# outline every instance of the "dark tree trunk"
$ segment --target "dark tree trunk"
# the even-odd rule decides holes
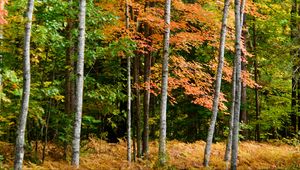
[[[75,83],[73,79],[74,73],[73,75],[74,69],[74,62],[73,57],[74,53],[73,38],[72,36],[73,22],[71,18],[67,19],[66,36],[68,43],[66,53],[66,69],[65,88],[65,113],[70,117],[71,117],[74,111],[74,93]],[[63,156],[66,161],[67,158],[67,148],[68,144],[66,141],[64,144],[64,156]],[[69,3],[71,7],[72,1],[73,0],[69,0]]]
[[[150,73],[151,65],[151,55],[150,53],[145,55],[144,74],[145,91],[144,92],[144,119],[143,138],[143,155],[147,158],[148,156],[149,144],[149,115],[150,97],[150,77],[151,71]]]
[[[291,111],[292,109],[291,118],[291,122],[294,132],[295,133],[296,133],[298,129],[297,124],[297,112],[296,108],[297,102],[297,91],[296,93],[297,87],[297,74],[296,76],[297,71],[297,67],[296,50],[292,50],[291,53],[292,58],[293,62],[292,83],[292,92]],[[293,0],[292,4],[291,15],[291,38],[293,42],[293,43],[297,43],[296,39],[297,39],[297,0]]]
[[[140,91],[139,87],[136,87],[134,93],[135,91],[135,97],[136,95],[135,102],[135,116],[136,126],[137,148],[137,157],[140,158],[142,154],[142,149],[141,145],[142,141],[141,126],[141,117],[140,104],[141,106],[140,99]],[[139,86],[140,84],[139,80],[140,66],[140,56],[137,55],[134,59],[134,82],[135,86]]]
[[[259,95],[259,88],[257,87],[255,87],[255,112],[256,112],[255,116],[257,123],[256,122],[255,135],[255,139],[256,141],[260,141],[260,124],[258,123],[260,114],[260,110]],[[253,52],[255,56],[254,61],[254,73],[255,83],[259,84],[258,83],[258,79],[259,75],[258,68],[258,58],[256,54],[256,26],[255,21],[254,19],[253,28]]]

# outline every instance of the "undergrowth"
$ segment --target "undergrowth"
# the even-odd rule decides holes
[[[158,143],[154,141],[150,143],[150,148],[149,159],[145,160],[137,157],[135,162],[129,164],[126,160],[126,142],[122,141],[117,144],[108,143],[102,140],[91,138],[81,149],[80,169],[139,169],[143,170],[158,169],[165,169],[169,170],[182,169],[204,169],[202,164],[205,142],[199,141],[192,143],[185,143],[177,141],[170,141],[167,143],[168,159],[168,166],[162,167],[157,164],[158,150]],[[241,169],[288,169],[287,170],[300,169],[300,146],[292,146],[282,143],[258,143],[249,141],[251,142],[241,142],[239,146],[238,168]],[[24,165],[24,169],[34,169],[38,170],[43,169],[73,169],[70,163],[70,154],[65,162],[62,158],[63,150],[64,149],[50,143],[46,150],[46,158],[44,163],[38,165],[29,161],[30,153],[26,154],[27,159],[25,159]],[[225,164],[223,160],[225,147],[224,143],[217,143],[212,146],[211,159],[210,163],[211,169],[225,169]],[[0,142],[0,155],[2,155],[0,165],[0,169],[8,169],[12,167],[13,163],[13,145],[8,143]],[[42,143],[39,143],[38,151],[42,151]],[[37,156],[41,159],[41,152]]]

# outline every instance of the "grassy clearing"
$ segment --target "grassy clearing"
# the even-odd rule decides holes
[[[101,140],[95,139],[89,139],[91,140],[82,147],[81,160],[81,165],[80,169],[141,169],[145,170],[150,169],[204,169],[202,165],[205,142],[201,141],[198,141],[194,143],[185,143],[177,141],[168,141],[168,166],[165,168],[158,167],[157,162],[158,142],[150,142],[150,153],[149,160],[137,159],[135,163],[128,164],[126,160],[126,143],[123,141],[117,144],[111,144]],[[300,169],[300,146],[295,147],[284,144],[272,143],[273,144],[263,143],[258,143],[249,141],[251,142],[241,142],[239,146],[239,162],[238,160],[239,169]],[[67,169],[73,169],[70,165],[70,160],[62,161],[62,149],[50,144],[47,149],[47,156],[44,164],[39,165],[26,161],[25,164],[25,169]],[[223,160],[225,147],[224,143],[215,143],[212,148],[212,152],[210,164],[212,169],[225,169],[225,164]],[[2,167],[5,169],[12,167],[13,163],[13,147],[11,144],[0,142],[0,155],[3,155],[4,159]],[[41,145],[39,149],[41,152]]]

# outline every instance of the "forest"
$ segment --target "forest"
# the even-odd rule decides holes
[[[0,169],[198,169],[300,169],[300,1],[294,0],[102,0],[0,0]]]

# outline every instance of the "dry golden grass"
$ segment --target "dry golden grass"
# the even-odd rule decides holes
[[[150,143],[150,151],[149,160],[137,159],[136,162],[129,164],[126,160],[126,143],[123,141],[118,144],[111,144],[104,141],[92,138],[82,149],[81,158],[81,164],[80,169],[122,169],[139,169],[143,170],[152,169],[204,169],[202,165],[205,142],[201,141],[198,141],[194,143],[185,143],[177,141],[170,141],[167,143],[168,157],[168,164],[167,168],[162,168],[157,166],[157,161],[158,143],[154,141]],[[241,142],[239,146],[239,154],[238,169],[300,169],[300,146],[296,147],[283,144],[273,144],[250,142]],[[25,162],[25,169],[41,170],[42,169],[74,169],[70,165],[70,161],[61,161],[62,150],[54,146],[56,145],[48,144],[46,161],[42,165],[38,165],[31,163],[28,161]],[[213,145],[211,159],[210,163],[211,169],[225,169],[225,164],[223,160],[225,147],[224,143],[217,143]],[[0,154],[5,157],[4,168],[8,168],[12,166],[13,162],[13,146],[4,142],[0,142]]]

